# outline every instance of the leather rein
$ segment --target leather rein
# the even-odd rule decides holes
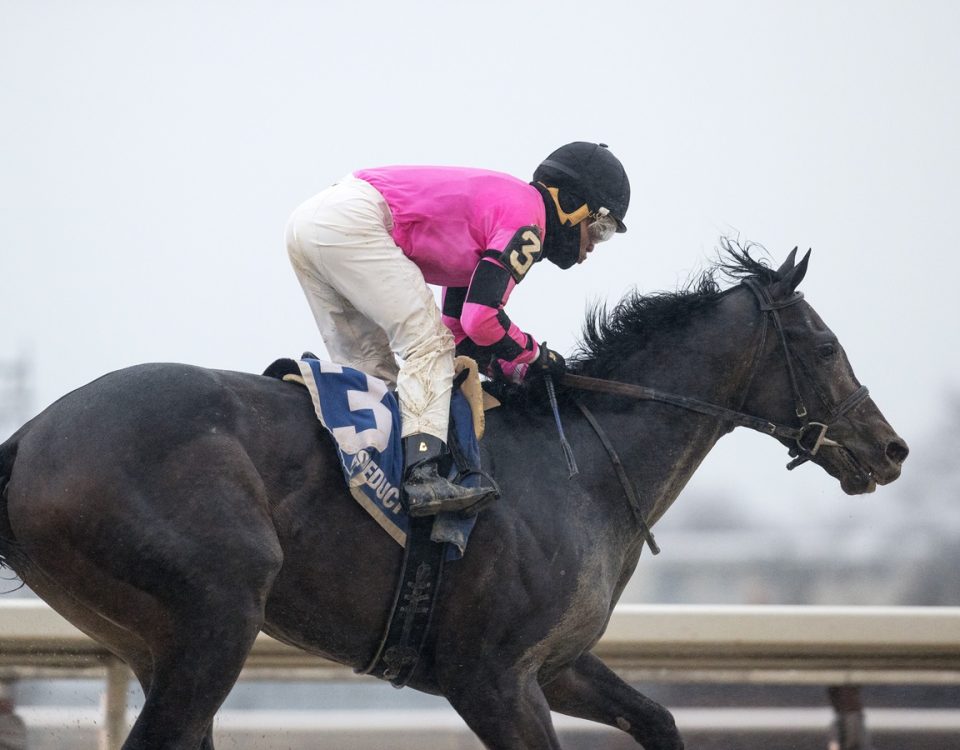
[[[832,410],[831,419],[827,422],[811,421],[801,395],[793,359],[778,311],[802,301],[803,294],[796,291],[783,300],[774,300],[767,289],[754,279],[746,279],[742,283],[752,291],[758,303],[764,322],[756,355],[743,397],[743,402],[756,374],[766,337],[768,320],[772,320],[781,344],[792,389],[796,415],[801,423],[796,427],[779,424],[769,420],[688,396],[679,395],[640,385],[567,373],[562,376],[561,383],[570,388],[663,403],[710,416],[769,435],[794,442],[789,452],[793,460],[786,466],[790,470],[814,457],[822,446],[842,447],[840,443],[826,436],[827,432],[844,415],[868,398],[869,390],[862,385]],[[609,454],[640,528],[653,554],[657,554],[659,549],[643,517],[636,489],[628,477],[612,444],[589,409],[578,400],[576,404],[595,431]]]

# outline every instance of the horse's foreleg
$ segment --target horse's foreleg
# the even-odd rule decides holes
[[[666,708],[644,696],[627,684],[594,655],[586,652],[543,688],[551,709],[561,713],[594,721],[616,727],[628,733],[647,750],[682,750],[683,743],[672,716]]]
[[[490,750],[560,750],[559,742],[552,724],[549,706],[534,676],[518,678],[515,672],[509,670],[497,673],[487,671],[467,677],[468,670],[460,672],[456,685],[448,686],[445,691],[448,699],[470,728]]]

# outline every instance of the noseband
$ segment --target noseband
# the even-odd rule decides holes
[[[753,364],[741,402],[745,400],[759,365],[763,352],[769,320],[772,320],[781,344],[792,390],[796,415],[801,424],[795,427],[782,425],[775,422],[694,398],[661,391],[649,387],[567,373],[563,375],[561,382],[571,388],[669,404],[709,416],[792,442],[789,454],[794,459],[786,465],[790,470],[814,457],[822,446],[842,447],[841,443],[829,438],[827,434],[840,418],[864,401],[869,395],[868,389],[862,385],[830,411],[830,420],[824,422],[811,420],[801,395],[792,353],[786,337],[779,312],[803,300],[803,293],[795,291],[786,299],[774,300],[767,289],[754,279],[746,279],[742,282],[755,295],[763,320],[763,326]],[[659,550],[640,512],[639,500],[611,443],[590,411],[581,402],[577,402],[578,407],[597,433],[609,454],[642,530],[654,554]]]

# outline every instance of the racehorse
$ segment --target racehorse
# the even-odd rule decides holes
[[[409,685],[445,697],[487,747],[510,750],[559,748],[550,709],[621,728],[648,750],[674,750],[684,745],[670,713],[626,684],[591,653],[640,557],[647,530],[667,510],[716,441],[738,424],[761,428],[832,475],[850,495],[896,480],[909,450],[859,384],[836,337],[796,289],[807,269],[809,254],[773,270],[750,255],[750,248],[725,242],[720,262],[680,291],[647,296],[631,293],[612,309],[593,309],[570,369],[576,375],[626,383],[618,396],[559,387],[561,421],[581,471],[570,479],[547,402],[532,385],[503,394],[503,406],[488,413],[482,458],[502,490],[502,499],[480,514],[464,559],[448,564],[425,650]],[[123,748],[213,749],[212,719],[236,680],[258,631],[354,668],[364,668],[377,648],[387,620],[402,550],[348,494],[330,439],[315,418],[305,388],[266,377],[173,364],[149,364],[110,373],[58,400],[0,446],[0,553],[5,563],[58,612],[130,665],[145,693],[144,705]],[[637,488],[639,518],[587,413],[614,442],[627,481]],[[678,395],[679,401],[632,398],[630,388]],[[715,278],[718,271],[733,281],[722,290]]]

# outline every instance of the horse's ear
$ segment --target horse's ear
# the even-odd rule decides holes
[[[798,250],[798,246],[795,246],[781,266],[776,272],[777,278],[781,280],[785,278],[788,273],[794,268],[796,255]]]
[[[787,271],[785,275],[776,282],[772,291],[774,298],[786,297],[788,295],[793,293],[802,281],[807,271],[811,250],[808,249],[802,260]],[[795,254],[795,250],[790,256],[791,260]]]
[[[811,253],[811,249],[808,249],[800,262],[795,267],[791,275],[791,281],[790,286],[791,290],[795,290],[799,285],[803,279],[807,271]]]

